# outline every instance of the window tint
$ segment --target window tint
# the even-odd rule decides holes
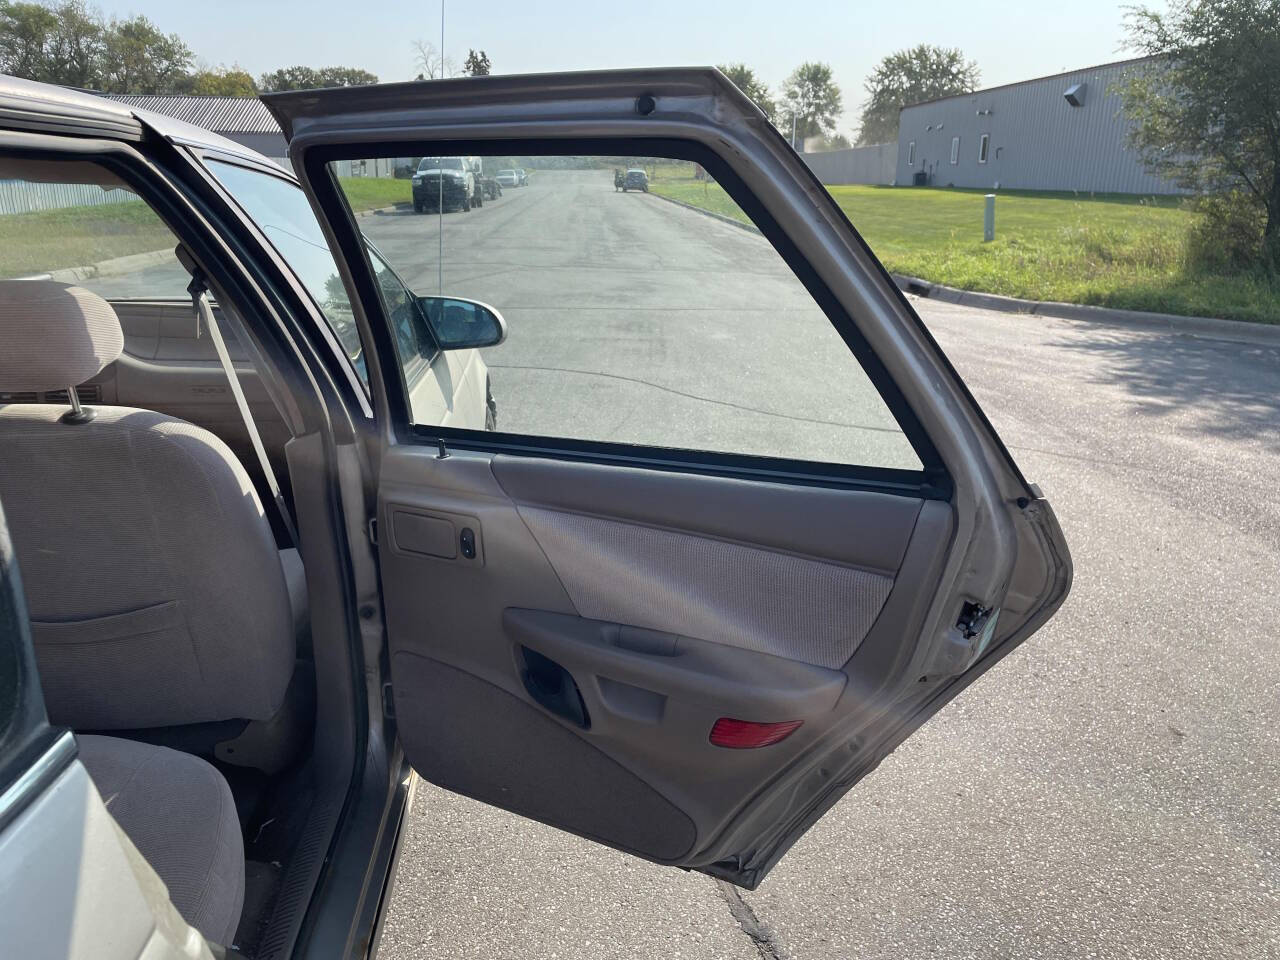
[[[186,289],[190,277],[173,254],[178,240],[145,201],[110,171],[94,163],[78,161],[38,161],[0,157],[0,278],[45,277],[82,286],[108,299],[168,297],[187,299]]]
[[[218,178],[265,235],[311,295],[331,326],[366,386],[368,381],[363,352],[348,296],[318,222],[303,191],[296,184],[277,176],[233,164],[210,160],[207,167]]]
[[[469,211],[460,196],[389,179],[381,191],[338,177],[354,210],[375,192],[380,206],[396,201],[395,211],[357,218],[360,229],[417,295],[468,298],[490,305],[506,317],[508,337],[500,346],[442,353],[408,397],[415,423],[483,428],[483,409],[467,422],[465,394],[490,381],[502,431],[528,435],[919,470],[920,462],[883,400],[830,321],[785,262],[721,187],[696,164],[637,157],[485,157]],[[385,297],[405,370],[422,355],[417,341],[405,333],[422,311],[402,311],[398,297]],[[529,187],[484,198],[483,179],[518,165],[531,169]],[[715,215],[689,208],[694,200]]]

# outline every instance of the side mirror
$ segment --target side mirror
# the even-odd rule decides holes
[[[498,345],[505,340],[507,329],[505,319],[493,308],[477,301],[454,298],[425,296],[417,299],[418,305],[441,350],[454,350],[485,347]]]

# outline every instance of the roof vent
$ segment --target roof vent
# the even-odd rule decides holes
[[[1079,107],[1084,105],[1087,83],[1079,83],[1071,86],[1063,93],[1064,98],[1072,107]]]

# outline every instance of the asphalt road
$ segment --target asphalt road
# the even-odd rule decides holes
[[[466,213],[418,215],[405,211],[363,217],[361,227],[414,291],[475,298],[499,308],[509,323],[508,342],[485,352],[503,430],[597,439],[917,468],[919,463],[888,411],[823,314],[772,248],[752,234],[645,194],[614,192],[609,170],[590,172],[538,172],[526,188],[505,190],[502,198]]]
[[[1280,957],[1280,545],[1280,348],[1001,313],[920,301],[916,305],[1029,476],[1040,482],[1065,528],[1077,568],[1073,594],[1053,621],[928,724],[808,832],[756,891],[739,894],[704,876],[659,868],[420,783],[380,955],[393,958],[527,958]],[[584,430],[643,431],[644,426],[560,395],[598,389],[597,402],[643,408],[654,391],[682,405],[663,429],[691,420],[733,443],[802,442],[837,451],[898,456],[864,393],[831,393],[827,378],[749,395],[742,411],[717,404],[740,386],[741,376],[679,383],[692,357],[769,365],[771,348],[807,352],[819,334],[794,317],[754,309],[776,278],[753,279],[759,239],[657,199],[573,186],[579,204],[615,204],[625,238],[590,237],[580,249],[564,249],[547,222],[596,228],[599,219],[571,214],[548,222],[558,187],[545,178],[489,207],[445,218],[445,289],[490,299],[511,321],[510,343],[490,354],[503,425],[514,429],[579,417]],[[595,327],[611,306],[599,280],[602,250],[641,259],[659,281],[678,275],[690,230],[715,239],[729,280],[708,292],[706,270],[674,292],[717,298],[725,314],[700,314],[695,342],[684,326],[665,356],[638,357],[625,323]],[[369,233],[400,268],[405,252],[435,245],[430,218],[368,217]],[[435,262],[420,252],[409,281],[423,293],[434,291]],[[732,338],[704,326],[737,315]],[[523,368],[581,366],[588,374],[547,373]],[[653,387],[616,380],[622,366]]]

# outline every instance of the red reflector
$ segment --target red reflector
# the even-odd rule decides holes
[[[767,723],[754,722],[722,717],[716,721],[710,734],[710,743],[721,747],[741,749],[761,747],[776,743],[784,739],[801,726],[803,721],[791,721]]]

